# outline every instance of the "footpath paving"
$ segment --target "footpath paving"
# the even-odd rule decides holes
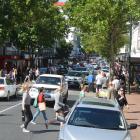
[[[128,123],[128,124],[133,123],[137,123],[138,127],[136,128],[138,129],[130,130],[131,136],[132,134],[132,139],[135,140],[140,140],[140,92],[138,93],[136,93],[126,94],[126,97],[129,105],[129,109],[125,108],[124,109],[124,114],[126,119]],[[95,96],[95,93],[87,93],[86,96]]]
[[[133,140],[140,140],[140,92],[138,93],[136,93],[126,94],[126,98],[127,98],[129,106],[129,109],[124,108],[126,109],[124,109],[124,113],[128,123],[137,123],[138,126],[137,129],[135,129],[130,131],[132,136]]]

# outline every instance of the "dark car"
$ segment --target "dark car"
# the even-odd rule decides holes
[[[40,75],[43,74],[47,74],[49,71],[50,70],[46,67],[43,67],[39,68]]]
[[[57,74],[62,75],[64,75],[68,73],[68,69],[65,67],[61,67],[57,69]]]

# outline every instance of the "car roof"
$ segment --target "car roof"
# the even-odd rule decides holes
[[[87,73],[85,72],[90,73],[87,71],[79,71],[75,70],[71,70],[67,72],[71,72],[82,73]]]
[[[63,76],[63,75],[51,74],[43,74],[39,76],[43,76],[50,77],[62,78]]]
[[[83,98],[78,102],[77,107],[85,107],[92,108],[105,109],[117,111],[121,111],[120,110],[118,103],[117,104],[116,100],[111,99],[107,99],[95,97],[85,97]]]

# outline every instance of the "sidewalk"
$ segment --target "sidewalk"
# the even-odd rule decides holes
[[[133,140],[140,140],[140,93],[132,93],[130,94],[126,94],[126,97],[128,101],[129,107],[129,109],[125,109],[124,112],[126,118],[128,123],[137,123],[138,126],[137,129],[132,130],[130,131],[132,136]]]

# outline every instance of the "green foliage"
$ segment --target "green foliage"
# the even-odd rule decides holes
[[[82,43],[86,51],[95,51],[110,61],[112,61],[114,56],[118,53],[119,49],[126,43],[126,35],[123,34],[127,32],[129,28],[128,28],[126,24],[130,19],[131,15],[136,22],[138,20],[140,16],[140,11],[139,13],[140,8],[140,4],[138,0],[75,0],[69,0],[66,5],[65,10],[68,14],[70,18],[69,19],[69,23],[73,26],[78,27],[76,28],[80,29]]]
[[[0,3],[0,41],[2,45],[6,40],[13,42],[18,46],[24,49],[28,46],[31,46],[33,50],[37,46],[52,47],[53,43],[54,44],[55,40],[59,40],[61,38],[66,34],[66,30],[65,21],[63,14],[59,11],[58,7],[54,6],[54,2],[58,1],[56,0],[5,0],[1,0]]]

